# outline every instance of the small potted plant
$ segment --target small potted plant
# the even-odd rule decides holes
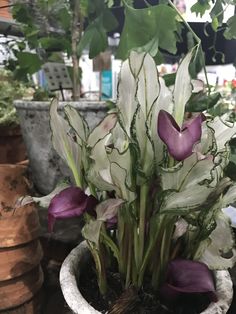
[[[155,62],[149,54],[132,51],[129,58],[122,64],[116,106],[93,131],[89,132],[87,125],[81,116],[70,106],[65,107],[66,119],[58,114],[57,101],[53,101],[50,109],[52,136],[54,147],[72,171],[75,181],[75,186],[67,188],[53,197],[48,210],[49,229],[52,230],[56,219],[78,216],[84,216],[85,224],[82,231],[85,241],[72,251],[62,266],[60,280],[63,293],[70,308],[76,313],[142,313],[177,313],[226,313],[232,300],[232,283],[227,269],[233,266],[236,260],[234,242],[228,217],[220,210],[236,200],[236,186],[223,172],[229,161],[229,141],[236,133],[236,128],[233,123],[227,122],[227,117],[213,117],[208,114],[198,113],[186,121],[185,114],[186,105],[192,94],[193,90],[189,73],[189,66],[196,50],[192,49],[182,61],[177,71],[174,88],[170,90],[158,74]],[[97,278],[97,290],[91,272],[95,267]]]

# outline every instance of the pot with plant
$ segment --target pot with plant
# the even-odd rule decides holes
[[[229,161],[229,141],[236,133],[236,126],[227,122],[227,117],[213,117],[206,113],[197,113],[190,120],[185,120],[186,105],[193,92],[189,70],[189,65],[193,59],[197,48],[193,48],[183,59],[177,71],[173,90],[169,89],[158,73],[154,60],[148,53],[132,51],[129,58],[122,64],[116,104],[116,108],[106,116],[91,133],[82,117],[72,106],[65,106],[65,119],[57,113],[57,100],[52,101],[50,112],[50,120],[54,148],[69,166],[75,179],[75,186],[64,189],[53,198],[48,209],[49,229],[52,230],[56,219],[83,215],[85,222],[82,232],[85,241],[72,251],[62,266],[60,274],[61,287],[67,303],[74,313],[177,313],[226,314],[232,300],[232,283],[228,271],[236,261],[234,242],[229,219],[221,209],[236,200],[236,186],[223,172]]]

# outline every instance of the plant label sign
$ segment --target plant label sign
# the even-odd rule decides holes
[[[50,62],[45,64],[44,64],[42,68],[43,68],[46,78],[49,90],[52,91],[66,89],[72,89],[72,81],[69,74],[68,70],[65,64],[61,63],[58,63]]]

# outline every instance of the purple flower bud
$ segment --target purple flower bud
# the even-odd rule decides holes
[[[185,159],[191,155],[193,151],[193,147],[201,138],[202,130],[201,125],[205,118],[203,114],[200,114],[196,117],[188,121],[183,124],[181,129],[172,116],[167,112],[161,109],[158,116],[158,134],[161,139],[167,146],[169,152],[171,156],[175,158],[176,160],[181,161]]]
[[[68,218],[73,217],[80,216],[86,211],[90,211],[95,208],[98,202],[97,199],[90,195],[90,196],[86,195],[83,190],[77,187],[70,187],[65,189],[55,196],[51,201],[48,210],[48,226],[49,232],[52,232],[54,224],[56,219]]]

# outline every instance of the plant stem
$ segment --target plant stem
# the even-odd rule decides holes
[[[129,232],[128,239],[128,250],[127,263],[126,280],[125,284],[125,288],[128,288],[130,284],[131,277],[132,261],[132,235],[129,229],[128,234]]]
[[[83,23],[83,19],[80,12],[80,2],[79,0],[75,0],[73,12],[72,25],[71,30],[71,34],[72,54],[73,74],[73,92],[72,97],[74,101],[78,100],[80,97],[79,73],[79,58],[77,52],[77,46],[79,41],[82,34]]]
[[[145,184],[140,188],[140,203],[139,222],[139,242],[138,251],[139,249],[138,256],[139,256],[138,263],[138,269],[140,269],[142,263],[144,252],[145,233],[146,221],[146,206],[147,198],[148,186],[149,185]]]

